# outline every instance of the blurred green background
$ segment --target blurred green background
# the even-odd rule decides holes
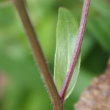
[[[37,67],[35,64],[30,47],[18,15],[15,8],[14,8],[13,4],[9,3],[4,3],[0,0],[0,58],[0,97],[0,110],[52,110],[52,106],[45,87],[43,83]],[[75,89],[73,93],[69,99],[65,103],[65,110],[73,110],[74,103],[77,101],[81,93],[91,82],[92,78],[102,73],[105,69],[109,58],[110,50],[110,0],[92,0],[91,4],[88,21],[84,40],[82,48],[82,61],[80,73]],[[28,0],[28,10],[31,18],[36,30],[39,37],[39,40],[42,46],[43,50],[45,54],[52,72],[53,74],[54,59],[55,45],[56,27],[57,23],[58,11],[59,7],[64,7],[70,10],[73,14],[79,23],[80,22],[81,12],[83,0]]]

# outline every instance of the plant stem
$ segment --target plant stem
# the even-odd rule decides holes
[[[90,6],[90,1],[92,0],[84,0],[83,8],[82,12],[82,16],[79,29],[77,38],[76,47],[75,47],[73,55],[72,60],[70,64],[69,71],[67,73],[66,79],[62,88],[61,93],[60,91],[60,96],[62,100],[63,101],[64,101],[65,95],[67,90],[72,76],[75,68],[75,66],[79,56],[81,48],[84,35],[84,32],[86,28],[87,19],[88,15],[88,11]]]
[[[46,86],[48,90],[50,97],[51,95],[51,100],[54,106],[54,110],[63,110],[63,105],[61,101],[60,97],[57,90],[52,77],[50,71],[48,67],[48,63],[47,65],[46,60],[43,53],[39,43],[37,39],[37,37],[35,31],[33,27],[30,19],[26,9],[24,0],[13,0],[14,3],[18,12],[22,22],[25,30],[27,34],[30,44],[32,48],[32,50],[34,54],[35,60],[39,68],[41,73]]]

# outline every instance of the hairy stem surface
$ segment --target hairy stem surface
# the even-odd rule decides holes
[[[33,50],[35,60],[39,68],[41,73],[46,86],[51,97],[51,100],[54,106],[54,110],[63,110],[63,105],[61,101],[60,97],[58,93],[52,77],[50,71],[48,67],[48,63],[47,65],[46,60],[43,53],[39,43],[37,39],[37,36],[33,27],[31,21],[29,17],[26,9],[24,0],[13,0],[14,4],[15,5],[20,17],[22,22],[28,38],[29,40],[29,42],[32,48],[32,52]]]
[[[87,19],[88,15],[88,11],[90,6],[90,1],[92,0],[84,0],[84,4],[83,7],[81,20],[79,29],[77,39],[76,45],[73,55],[72,60],[70,65],[69,70],[67,73],[66,79],[64,83],[63,87],[60,93],[60,98],[61,96],[62,101],[64,101],[65,95],[67,90],[72,76],[75,68],[75,66],[79,56],[81,48],[84,35],[84,32],[86,28]]]

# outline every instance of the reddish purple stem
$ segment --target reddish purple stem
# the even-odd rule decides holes
[[[71,63],[70,64],[69,71],[67,73],[66,79],[62,88],[61,93],[60,91],[60,96],[62,100],[63,101],[64,101],[65,95],[67,90],[72,76],[75,68],[75,66],[79,56],[82,44],[84,33],[86,26],[88,14],[89,7],[90,5],[90,1],[92,0],[84,0],[83,11],[82,12],[82,16],[79,29],[77,39],[76,46],[74,50],[74,52]]]

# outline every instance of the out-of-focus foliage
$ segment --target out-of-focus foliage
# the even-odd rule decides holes
[[[51,104],[44,85],[43,84],[41,78],[32,56],[32,52],[30,48],[23,29],[18,15],[13,5],[13,4],[5,6],[1,4],[0,7],[0,70],[0,74],[3,74],[6,78],[8,83],[4,93],[0,99],[0,110],[51,110]],[[82,62],[80,74],[75,90],[69,99],[65,102],[65,110],[73,110],[73,104],[78,98],[81,92],[90,82],[93,77],[98,75],[105,69],[107,61],[109,56],[110,50],[110,21],[109,23],[110,15],[110,4],[109,0],[90,0],[92,1],[88,20],[87,27],[83,44],[82,49]],[[28,12],[29,12],[34,25],[36,30],[39,37],[39,40],[41,44],[53,74],[53,67],[54,61],[53,63],[54,58],[56,29],[57,22],[58,12],[59,7],[64,7],[72,11],[74,16],[75,16],[79,24],[81,14],[82,4],[82,0],[28,0]]]
[[[0,3],[3,3],[9,1],[7,0],[0,0]]]

